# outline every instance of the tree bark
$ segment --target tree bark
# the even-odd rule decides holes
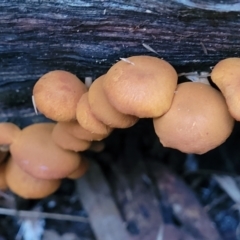
[[[35,116],[31,102],[31,94],[33,85],[40,76],[49,71],[57,69],[62,69],[70,71],[78,76],[82,80],[88,76],[95,78],[107,71],[119,58],[142,54],[157,56],[170,62],[179,71],[208,70],[221,59],[239,55],[240,45],[240,39],[235,36],[240,36],[240,24],[239,5],[238,1],[228,1],[228,4],[223,4],[218,0],[199,1],[201,0],[180,0],[173,1],[150,0],[139,1],[135,0],[101,0],[1,0],[0,6],[0,121],[19,119]],[[155,52],[151,51],[150,46]]]

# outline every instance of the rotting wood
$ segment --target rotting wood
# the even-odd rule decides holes
[[[65,221],[72,221],[88,223],[88,219],[84,217],[79,216],[75,216],[71,215],[54,213],[49,213],[37,211],[30,211],[18,210],[14,209],[0,208],[0,215],[4,215],[13,216],[21,218],[21,217],[23,218],[42,219],[49,219]]]
[[[0,5],[0,57],[0,121],[12,121],[16,118],[28,118],[26,114],[35,113],[31,103],[31,94],[33,85],[41,75],[51,70],[58,69],[68,70],[79,76],[82,80],[86,77],[93,77],[93,79],[107,71],[111,65],[121,58],[125,58],[131,55],[145,54],[158,56],[143,45],[148,46],[176,67],[178,71],[207,70],[222,58],[233,56],[239,56],[240,41],[237,37],[240,32],[240,16],[237,11],[228,7],[237,1],[231,1],[225,4],[216,0],[208,1],[165,1],[157,0],[139,1],[133,0],[127,1],[121,0],[101,1],[95,0],[91,1],[85,0],[1,0]],[[233,10],[229,12],[220,11],[225,6],[226,11]]]
[[[106,180],[100,168],[96,162],[91,161],[89,171],[81,178],[76,181],[77,189],[78,196],[89,216],[89,221],[95,235],[98,240],[126,240],[130,239],[125,227],[125,225],[122,219],[118,209],[112,197],[110,189]]]

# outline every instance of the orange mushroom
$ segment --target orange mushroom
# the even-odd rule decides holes
[[[36,83],[34,87],[33,92],[34,99],[37,109],[47,117],[55,121],[68,121],[76,119],[76,108],[77,104],[83,93],[87,92],[87,89],[83,82],[74,75],[69,72],[60,70],[56,70],[47,73],[40,78]]]
[[[105,135],[109,135],[112,130],[112,128],[111,128],[100,121],[94,116],[90,108],[88,100],[88,93],[84,93],[86,94],[83,94],[77,105],[77,107],[76,114],[78,123],[85,129],[90,132],[96,134]]]
[[[57,123],[53,129],[52,134],[52,138],[55,143],[60,147],[66,150],[69,150],[77,152],[86,150],[90,147],[91,143],[90,141],[87,141],[77,138],[69,133],[69,132],[61,128],[61,125]]]
[[[238,121],[240,121],[240,67],[240,58],[229,58],[222,60],[216,64],[212,71],[211,76],[212,81],[218,86],[225,98],[230,112],[233,117]]]
[[[78,122],[76,119],[75,121],[65,122],[58,122],[56,128],[59,128],[59,130],[68,132],[68,133],[77,138],[80,139],[87,141],[99,141],[105,138],[109,135],[109,133],[105,134],[100,134],[92,133],[83,128]]]
[[[20,134],[16,137],[10,147],[10,151],[13,159],[21,168],[29,174],[37,178],[48,179],[54,179],[63,178],[67,176],[76,170],[79,165],[81,160],[81,156],[77,153],[72,151],[65,150],[61,148],[55,144],[51,137],[52,131],[55,125],[56,124],[50,123],[37,123],[29,126],[23,129]]]
[[[138,118],[134,116],[124,114],[116,110],[109,102],[103,90],[102,84],[104,79],[105,74],[94,81],[90,87],[88,94],[88,99],[91,110],[94,116],[99,120],[112,128],[127,128],[133,126],[138,120]]]
[[[55,180],[47,179],[39,179],[32,176],[24,171],[19,167],[17,163],[10,158],[7,163],[5,177],[6,175],[6,182],[10,190],[23,198],[28,199],[36,199],[43,198],[51,194],[56,191],[59,187],[61,183],[60,179]]]
[[[133,56],[118,62],[111,67],[105,76],[103,82],[103,89],[110,104],[121,113],[132,115],[142,118],[151,118],[160,116],[167,112],[171,105],[176,87],[178,77],[176,72],[172,66],[167,62],[156,57],[144,56]]]
[[[67,177],[70,179],[77,179],[81,177],[85,174],[89,167],[89,161],[84,157],[83,156],[81,163],[77,169]]]
[[[177,149],[186,153],[191,153],[202,154],[210,150],[215,148],[224,142],[228,138],[232,131],[234,123],[233,119],[229,113],[225,100],[221,93],[212,87],[203,83],[187,82],[178,85],[170,110],[162,116],[153,120],[155,130],[163,146]]]

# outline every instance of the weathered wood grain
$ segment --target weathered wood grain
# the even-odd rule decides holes
[[[239,7],[238,1],[230,1],[225,5],[219,1],[182,0],[172,1],[148,0],[143,1],[131,0],[107,0],[103,1],[97,0],[90,1],[83,0],[3,0],[0,3],[0,120],[23,117],[34,112],[31,106],[31,95],[32,87],[37,79],[43,74],[54,69],[63,69],[71,71],[82,79],[87,76],[96,77],[106,72],[108,68],[120,58],[140,54],[157,55],[144,48],[143,43],[148,45],[157,51],[158,55],[173,64],[178,71],[207,70],[222,58],[233,56],[239,56],[240,42],[239,36],[240,32],[240,16],[237,11]],[[231,6],[236,6],[233,10]]]

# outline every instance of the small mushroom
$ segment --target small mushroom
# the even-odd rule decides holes
[[[69,150],[77,152],[86,150],[91,146],[91,142],[89,141],[87,141],[77,138],[69,133],[70,132],[65,131],[60,127],[59,126],[58,122],[53,129],[52,134],[52,138],[55,143],[60,147],[66,150]]]
[[[16,137],[10,147],[10,151],[13,159],[21,168],[29,174],[37,178],[48,179],[56,179],[63,178],[67,176],[76,170],[79,165],[81,160],[81,156],[77,153],[72,151],[65,150],[56,145],[52,139],[51,135],[53,129],[55,125],[54,123],[38,123],[29,126],[23,129],[20,134]]]
[[[6,174],[6,181],[7,185],[11,191],[25,199],[36,199],[43,198],[51,194],[56,191],[59,187],[61,183],[60,179],[55,180],[47,179],[49,180],[43,179],[39,179],[32,176],[24,171],[10,158],[7,163],[5,176]]]
[[[162,116],[153,120],[155,131],[159,138],[161,143],[166,147],[174,148],[186,153],[191,153],[202,154],[210,150],[215,148],[224,142],[228,138],[232,131],[234,123],[234,121],[228,111],[226,103],[222,94],[211,86],[201,83],[186,82],[178,85],[170,110]]]
[[[112,130],[112,128],[111,128],[100,121],[94,116],[90,108],[90,106],[88,100],[88,93],[84,93],[86,94],[83,94],[77,105],[77,109],[76,114],[78,123],[85,129],[90,132],[96,134],[105,135],[109,135]]]
[[[230,112],[233,117],[238,121],[240,121],[240,67],[240,58],[227,58],[217,63],[215,67],[214,67],[212,71],[211,76],[212,81],[216,84],[221,91],[225,98]]]
[[[67,177],[70,179],[77,179],[81,177],[85,174],[89,167],[89,161],[84,157],[83,157],[81,162],[78,168],[72,173]]]
[[[149,56],[133,56],[118,62],[109,69],[103,80],[103,89],[110,104],[120,112],[122,113],[136,116],[140,118],[147,118],[158,117],[164,114],[170,108],[176,87],[178,77],[176,72],[172,66],[167,62],[158,58]]]
[[[60,70],[56,70],[47,73],[40,78],[36,83],[34,87],[33,92],[34,99],[37,109],[47,117],[55,121],[68,121],[76,119],[76,108],[77,104],[83,93],[87,92],[87,89],[83,82],[74,75],[69,72]]]
[[[109,102],[103,90],[102,84],[105,75],[101,76],[93,82],[89,89],[88,95],[88,99],[91,110],[95,117],[102,122],[112,128],[127,128],[132,126],[138,121],[137,117],[124,114],[116,110]]]
[[[58,122],[55,127],[59,129],[59,131],[67,132],[71,135],[79,139],[87,141],[92,141],[94,140],[99,141],[108,136],[109,134],[110,133],[104,134],[100,134],[92,133],[83,128],[77,121],[76,119],[75,121],[65,122]]]
[[[20,128],[16,125],[12,123],[8,122],[3,122],[1,123],[0,124],[0,151],[4,152],[8,152],[9,150],[9,146],[20,132],[21,132]]]

